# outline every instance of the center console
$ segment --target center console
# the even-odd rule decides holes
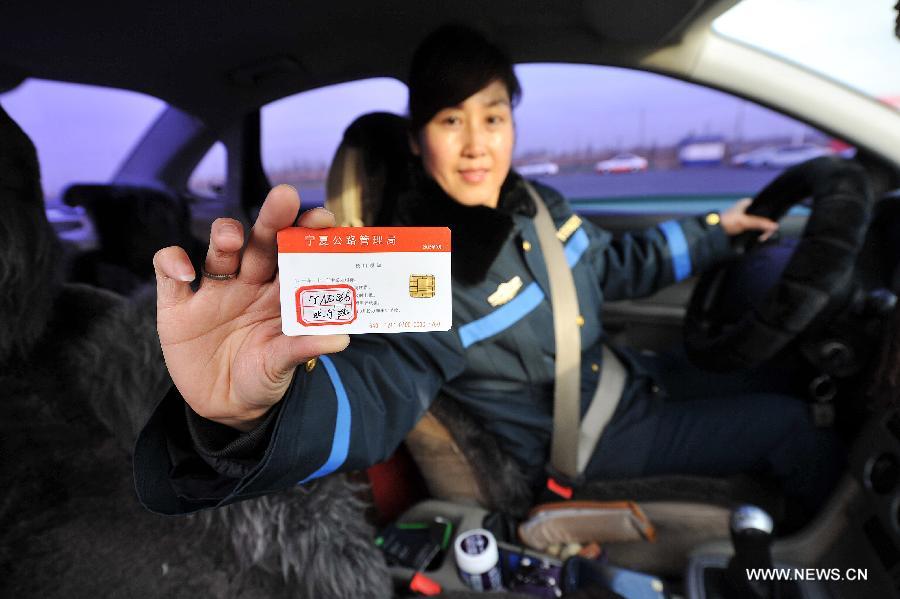
[[[686,599],[833,599],[900,598],[900,409],[889,408],[871,420],[859,436],[851,454],[848,474],[816,517],[801,531],[785,538],[773,538],[771,520],[763,513],[750,509],[732,513],[729,539],[723,527],[720,540],[704,543],[685,551],[679,547],[679,555],[690,555],[683,579],[675,579],[670,571],[665,581]],[[468,530],[484,528],[488,512],[477,506],[432,500],[417,505],[402,516],[397,524],[430,522],[438,518],[452,524],[452,536]],[[565,575],[559,559],[504,542],[504,535],[498,535],[497,543],[501,556],[517,556],[533,566],[530,575],[537,586],[546,585],[547,597],[562,596],[551,589],[549,578],[562,589]],[[611,581],[620,572],[636,586],[621,594],[627,597],[666,597],[662,577],[617,568],[617,552],[611,549],[604,576]],[[440,558],[418,572],[445,591],[471,591],[461,577],[450,542]],[[417,574],[417,570],[396,565],[392,570],[395,580],[406,584]],[[769,573],[749,580],[748,571]],[[665,547],[647,545],[647,551],[658,551]],[[652,570],[644,568],[630,564],[633,569]]]
[[[558,558],[498,539],[499,562],[504,588],[519,597],[542,597],[550,599],[563,596],[564,592],[584,583],[597,583],[623,596],[635,599],[662,599],[666,597],[663,581],[656,577],[624,569],[595,560],[571,559],[564,564]],[[422,578],[426,579],[425,590],[458,591],[475,592],[479,587],[467,583],[452,543],[448,543],[448,549],[428,566],[423,567],[420,571],[398,565],[391,566],[392,577],[399,587],[411,587],[423,594]],[[415,506],[404,514],[395,524],[401,528],[408,525],[419,526],[425,522],[448,521],[452,526],[454,540],[468,532],[477,532],[484,527],[488,512],[480,507],[435,500],[429,500]]]

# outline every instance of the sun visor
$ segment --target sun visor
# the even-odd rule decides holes
[[[584,11],[586,23],[604,39],[631,44],[656,44],[664,40],[675,38],[689,18],[706,4],[705,0],[633,0],[629,2],[623,2],[616,0],[584,0]]]
[[[27,78],[27,74],[23,71],[17,68],[6,65],[0,64],[0,93],[4,93],[15,88],[23,82]]]

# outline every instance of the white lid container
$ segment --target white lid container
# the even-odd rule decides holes
[[[484,529],[471,529],[459,534],[454,543],[454,554],[461,578],[471,587],[476,590],[492,590],[499,589],[501,585],[499,565],[499,552],[497,543],[492,533]]]

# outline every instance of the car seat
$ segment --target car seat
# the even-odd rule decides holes
[[[86,283],[127,295],[153,279],[152,259],[155,252],[164,247],[175,245],[183,247],[197,267],[204,254],[204,247],[190,232],[190,210],[185,200],[161,189],[132,185],[98,185],[76,184],[66,188],[62,199],[68,206],[83,206],[93,222],[98,239],[99,248],[80,255],[72,262],[72,281]]]
[[[409,147],[407,119],[394,114],[385,112],[373,112],[358,117],[346,130],[329,168],[326,186],[326,207],[334,213],[338,226],[390,226],[392,218],[395,198],[409,187],[409,169],[413,156]]]
[[[642,479],[591,482],[576,490],[573,499],[608,500],[632,500],[640,503],[657,528],[657,544],[624,543],[606,547],[610,556],[623,566],[677,575],[685,565],[688,551],[700,542],[715,538],[728,538],[728,510],[739,503],[756,503],[778,516],[784,511],[777,494],[769,485],[746,476],[738,476],[725,479],[689,476],[662,476]],[[405,444],[422,474],[431,495],[438,499],[475,504],[519,517],[523,516],[538,498],[521,468],[496,439],[452,398],[441,394],[405,439]],[[406,188],[412,156],[407,146],[407,122],[398,116],[375,113],[358,118],[347,130],[329,174],[326,206],[336,214],[338,226],[389,224],[392,195]]]
[[[27,136],[0,106],[0,288],[0,363],[23,359],[45,331],[54,303],[54,295],[60,281],[59,263],[62,258],[62,249],[46,216],[35,147]]]
[[[341,474],[278,494],[252,499],[197,518],[163,518],[146,512],[137,502],[128,451],[164,391],[171,386],[156,335],[154,287],[144,287],[128,298],[84,283],[63,282],[61,258],[63,251],[45,214],[36,151],[27,136],[0,106],[0,328],[0,479],[10,481],[0,505],[0,561],[3,565],[0,595],[55,595],[63,588],[71,596],[104,594],[130,596],[289,597],[384,597],[390,594],[390,577],[365,516],[366,505],[358,498],[359,485]]]

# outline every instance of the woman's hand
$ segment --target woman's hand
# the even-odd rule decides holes
[[[765,241],[775,233],[779,227],[778,223],[767,218],[759,216],[750,215],[746,214],[746,210],[752,204],[752,198],[745,198],[738,201],[727,210],[721,214],[721,218],[720,223],[725,232],[730,236],[738,235],[749,230],[755,230],[763,232],[758,239],[761,242]]]
[[[236,220],[220,218],[213,223],[205,267],[207,273],[221,275],[237,273],[236,277],[226,280],[203,279],[200,288],[195,294],[189,285],[196,275],[185,251],[179,247],[169,247],[158,251],[153,260],[157,282],[157,327],[165,361],[172,379],[182,396],[199,415],[243,431],[251,430],[272,406],[282,398],[290,383],[296,366],[320,354],[341,351],[350,343],[347,335],[288,337],[282,334],[277,259],[276,232],[292,225],[300,207],[300,199],[295,189],[287,185],[274,187],[266,198],[245,248],[243,226]],[[334,227],[334,215],[323,209],[314,209],[302,215],[296,225],[313,228]]]

